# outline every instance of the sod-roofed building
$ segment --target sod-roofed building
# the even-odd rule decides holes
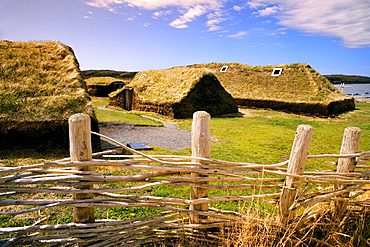
[[[244,108],[250,108],[250,107],[271,109],[303,114],[325,116],[335,115],[355,108],[354,99],[342,93],[323,76],[312,68],[307,64],[289,64],[261,66],[250,66],[245,64],[231,63],[212,63],[210,64],[198,64],[186,66],[190,68],[206,68],[211,70],[217,77],[220,81],[222,85],[235,99],[239,107]]]
[[[79,65],[72,49],[58,42],[22,42],[0,41],[0,59],[1,63],[0,70],[0,149],[15,148],[68,148],[68,118],[75,113],[86,113],[90,115],[93,130],[98,131],[98,123],[94,113],[91,101],[86,91],[86,87],[80,73]],[[96,148],[99,144],[99,140],[94,137],[93,142]]]
[[[128,110],[148,111],[170,116],[176,118],[190,118],[195,111],[205,110],[213,116],[228,114],[238,112],[238,108],[232,96],[224,89],[215,75],[210,70],[204,69],[175,68],[164,70],[153,70],[137,73],[129,85],[111,94],[110,95],[110,104],[118,106]],[[130,90],[132,93],[132,103],[130,103]]]
[[[87,88],[89,95],[99,97],[108,97],[109,93],[121,88],[129,83],[134,76],[135,76],[136,72],[115,71],[109,70],[87,70],[82,72],[82,76],[86,83]]]
[[[110,93],[118,89],[123,87],[126,83],[124,81],[118,80],[114,78],[108,77],[102,78],[104,77],[101,77],[97,78],[90,78],[85,80],[87,88],[89,95],[97,97],[108,97],[109,93]]]

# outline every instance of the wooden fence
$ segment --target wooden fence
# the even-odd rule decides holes
[[[110,138],[94,133],[132,153],[132,155],[124,155],[118,160],[93,159],[94,156],[101,156],[109,152],[92,154],[91,148],[90,119],[86,114],[75,114],[69,119],[70,129],[70,157],[62,160],[26,166],[8,167],[0,167],[0,215],[23,215],[45,209],[55,208],[57,218],[59,207],[74,207],[73,222],[53,225],[44,224],[48,217],[42,219],[29,226],[0,228],[1,246],[20,245],[50,245],[113,246],[119,244],[126,246],[137,246],[170,238],[175,239],[185,233],[187,237],[196,238],[206,233],[208,241],[217,240],[216,234],[207,233],[207,229],[221,229],[243,223],[242,213],[222,210],[210,207],[210,203],[222,201],[242,201],[262,199],[277,200],[279,209],[278,222],[287,225],[295,216],[295,211],[299,208],[311,206],[319,202],[332,201],[339,214],[350,205],[368,205],[369,201],[364,195],[370,188],[365,186],[370,183],[369,163],[370,152],[357,153],[361,134],[361,129],[349,126],[345,131],[340,154],[307,155],[314,128],[305,124],[298,126],[289,160],[275,164],[258,164],[210,159],[210,115],[205,112],[195,112],[192,125],[192,156],[156,155],[148,155],[130,148]],[[140,207],[157,209],[159,213],[128,220],[96,219],[94,210],[108,207]],[[171,198],[140,195],[140,192],[155,186],[168,186],[170,190],[179,186],[189,186],[189,198]],[[338,158],[336,171],[305,171],[306,159]],[[208,190],[240,190],[240,196],[209,196]],[[101,169],[118,171],[117,175],[100,174]],[[125,170],[136,171],[131,175],[120,175],[119,172]],[[48,195],[46,199],[38,199],[37,195]],[[66,194],[73,194],[73,198],[66,198]],[[320,191],[318,185],[326,189]],[[301,184],[310,185],[302,188]],[[261,192],[254,195],[250,192]],[[264,194],[263,189],[270,192]]]

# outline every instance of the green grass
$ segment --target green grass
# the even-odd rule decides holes
[[[359,103],[356,110],[341,115],[336,118],[317,118],[279,112],[256,109],[241,110],[242,114],[236,114],[220,117],[215,117],[211,119],[211,134],[213,138],[211,150],[211,157],[216,159],[239,162],[248,162],[264,164],[274,164],[288,159],[297,127],[302,124],[310,125],[315,129],[310,147],[310,154],[337,154],[340,150],[343,133],[346,127],[353,126],[361,128],[363,132],[360,147],[360,151],[366,151],[370,150],[370,124],[367,119],[370,115],[370,104]],[[172,192],[165,187],[159,188],[151,189],[151,194],[156,196],[161,195],[187,197],[189,192],[186,188],[178,188]],[[307,160],[306,169],[313,171],[318,170],[333,169],[333,167],[324,163],[323,160]],[[239,202],[218,202],[211,205],[215,207],[227,210],[237,210],[243,205],[249,205],[250,202],[243,203]],[[149,154],[167,154],[190,155],[192,150],[188,149],[177,152],[155,148],[153,151],[148,151]],[[211,189],[210,196],[240,195],[241,191],[237,190],[212,191]],[[182,129],[191,130],[192,119],[176,120],[176,122]],[[261,207],[273,211],[276,207],[261,201]],[[324,161],[337,161],[334,159],[327,159]]]
[[[232,161],[268,164],[277,163],[288,158],[297,126],[301,124],[308,124],[314,128],[314,132],[309,153],[314,154],[339,153],[344,129],[350,126],[360,127],[363,131],[361,140],[360,151],[370,151],[370,125],[369,121],[370,111],[370,104],[358,103],[356,110],[341,115],[336,118],[315,118],[273,111],[250,109],[241,110],[241,114],[211,118],[211,133],[212,137],[211,158]],[[38,153],[34,155],[30,152],[22,152],[0,151],[0,163],[6,166],[12,166],[23,165],[61,158],[61,154],[48,153],[46,157],[42,158],[42,154]],[[264,209],[260,212],[261,216],[265,214],[272,215],[276,213],[276,205],[270,205],[262,200],[249,202],[222,202],[212,203],[211,206],[222,209],[236,211],[251,207],[258,203],[258,209]],[[96,211],[98,218],[112,217],[116,219],[131,217],[137,217],[156,212],[156,210],[148,209],[129,208],[125,209],[113,208],[105,210],[100,209]],[[189,187],[176,187],[160,186],[137,192],[145,195],[189,198]],[[213,196],[248,195],[255,191],[229,190],[210,190],[208,195]],[[191,155],[191,149],[176,152],[155,147],[152,151],[144,151],[148,154],[160,154]],[[308,160],[305,170],[322,170],[332,168],[316,161]],[[137,123],[137,119],[126,116],[139,114],[125,112],[118,116],[119,121],[124,121]],[[191,130],[192,119],[175,120],[182,129]],[[95,107],[107,105],[107,98],[93,98]],[[123,175],[132,174],[133,171],[119,170],[103,171],[104,167],[100,173],[106,172]],[[22,223],[18,220],[12,221],[7,218],[7,225],[18,225]],[[105,121],[109,118],[97,112],[98,118]],[[116,112],[103,110],[113,119]],[[163,116],[156,114],[147,114],[151,116],[163,119]],[[67,213],[60,213],[64,219],[68,220]],[[46,214],[52,211],[48,210],[40,212]]]
[[[104,97],[92,97],[95,113],[99,122],[125,122],[132,123],[136,125],[153,126],[161,127],[163,124],[162,122],[147,118],[140,116],[143,114],[129,112],[117,107],[108,106],[109,99]],[[105,109],[101,109],[102,106]]]

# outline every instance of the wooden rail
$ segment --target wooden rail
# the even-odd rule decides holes
[[[27,166],[9,167],[0,167],[0,215],[20,215],[60,207],[74,207],[74,222],[55,225],[41,224],[44,220],[29,226],[0,228],[0,244],[6,246],[11,244],[22,245],[73,244],[95,246],[111,246],[126,243],[128,247],[180,236],[179,230],[188,231],[188,237],[200,237],[204,232],[199,229],[219,228],[241,224],[244,217],[241,213],[211,208],[210,203],[221,201],[242,201],[262,199],[276,200],[279,208],[278,223],[287,224],[295,217],[295,212],[298,208],[311,206],[320,202],[334,201],[337,212],[343,212],[348,205],[369,205],[369,199],[358,197],[367,193],[370,188],[365,186],[370,183],[368,171],[370,152],[357,153],[361,131],[357,128],[349,127],[345,131],[340,154],[308,155],[309,144],[313,133],[312,127],[307,125],[298,126],[296,135],[289,160],[275,164],[258,164],[217,160],[209,158],[210,148],[209,115],[205,112],[196,112],[192,127],[192,156],[158,155],[148,155],[128,147],[108,137],[92,132],[132,153],[132,155],[114,155],[119,160],[92,159],[110,152],[91,154],[90,124],[87,117],[82,114],[71,116],[70,121],[71,158]],[[138,207],[159,209],[160,213],[127,220],[95,219],[94,209],[110,207]],[[136,192],[160,185],[175,188],[181,186],[190,186],[189,198],[172,198],[141,195]],[[306,171],[305,164],[307,159],[321,159],[332,158],[338,159],[338,171]],[[223,190],[242,190],[239,196],[209,196],[207,191],[216,189]],[[119,171],[132,170],[138,173],[126,175],[120,172],[115,175],[102,174],[100,171],[105,168]],[[72,198],[61,197],[58,193],[74,194]],[[37,195],[44,195],[50,193],[47,199],[37,199]],[[251,191],[259,191],[259,194],[249,195]],[[318,186],[325,187],[323,191],[317,190]],[[213,241],[210,234],[207,239]]]

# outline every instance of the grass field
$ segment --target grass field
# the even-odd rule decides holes
[[[120,108],[108,105],[109,99],[105,97],[92,97],[94,105],[94,110],[99,122],[126,122],[133,123],[137,125],[151,126],[155,126],[159,127],[164,126],[162,122],[142,117],[140,113],[127,112]]]
[[[296,130],[298,125],[303,124],[311,125],[314,129],[314,133],[310,148],[310,154],[320,154],[339,153],[343,134],[346,127],[353,126],[361,128],[363,132],[361,140],[360,151],[366,151],[370,150],[370,124],[369,120],[370,112],[370,104],[362,103],[358,103],[355,111],[349,112],[341,115],[336,118],[315,118],[280,112],[254,109],[240,109],[240,113],[221,117],[216,117],[211,119],[211,134],[213,138],[211,149],[211,157],[216,159],[239,162],[248,162],[264,164],[273,164],[288,159]],[[177,189],[171,192],[160,187],[151,191],[150,195],[163,196],[179,196],[184,198],[188,197],[188,189]],[[173,121],[178,124],[180,128],[190,131],[191,127],[192,119],[179,120],[167,119],[160,115],[154,114],[149,115],[160,118],[165,121]],[[161,149],[155,147],[153,151],[147,151],[148,154],[166,154],[191,155],[191,150],[189,149],[177,152]],[[237,210],[242,205],[238,202],[221,202],[212,204],[212,206],[229,210]],[[307,170],[325,170],[333,167],[322,167],[323,162],[308,160],[306,167]],[[213,192],[211,190],[210,195],[240,195],[240,191],[227,191],[221,192],[217,191]],[[262,208],[266,208],[271,212],[275,208],[263,203]],[[326,161],[336,161],[331,158]]]
[[[301,124],[311,125],[314,129],[314,133],[310,148],[310,154],[316,154],[339,153],[341,145],[342,136],[345,128],[351,126],[355,126],[363,129],[360,147],[360,151],[370,151],[370,104],[358,103],[355,111],[349,112],[334,118],[316,118],[265,110],[247,109],[240,109],[240,113],[211,119],[211,133],[212,137],[211,158],[230,161],[247,162],[266,164],[272,164],[288,159],[297,126]],[[68,151],[61,151],[45,153],[41,151],[29,150],[18,151],[0,150],[0,163],[4,166],[18,166],[54,160],[68,156]],[[276,215],[276,206],[272,206],[264,202],[253,201],[248,203],[234,202],[219,202],[211,204],[212,207],[243,212],[252,211],[253,215],[264,217]],[[123,219],[137,217],[157,212],[153,209],[127,208],[113,208],[111,209],[98,209],[96,213],[98,218]],[[140,124],[147,119],[141,117],[139,113],[132,113],[123,111],[116,116],[118,108],[114,108],[115,111],[97,110],[96,115],[101,122],[112,121],[120,121]],[[143,195],[189,198],[189,191],[188,187],[172,189],[164,186],[137,192]],[[1,226],[29,225],[39,217],[36,213],[23,218],[10,216],[0,216]],[[177,120],[169,119],[157,114],[143,113],[150,116],[159,118],[163,121],[170,121],[176,123],[179,127],[190,131],[192,119]],[[59,211],[57,216],[49,223],[56,224],[71,221],[71,209],[67,208],[63,211]],[[146,151],[147,154],[164,154],[191,155],[191,149],[176,152],[162,149],[156,147],[151,151]],[[225,190],[223,191],[210,191],[210,196],[241,195],[239,190]],[[326,166],[309,160],[305,169],[310,170],[326,170]],[[107,100],[103,98],[92,98],[96,108],[107,104]],[[103,171],[109,174],[122,174],[120,170]],[[40,214],[50,214],[54,209],[46,209]],[[146,122],[147,125],[155,124]],[[127,171],[131,173],[136,171]]]

